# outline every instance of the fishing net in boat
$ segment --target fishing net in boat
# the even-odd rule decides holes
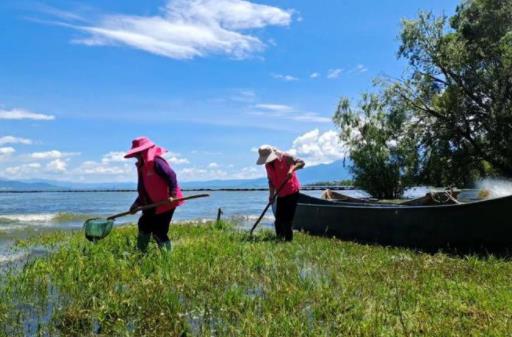
[[[107,236],[111,231],[113,227],[114,221],[102,218],[93,218],[85,221],[84,226],[85,235],[88,240],[94,242],[103,238]]]

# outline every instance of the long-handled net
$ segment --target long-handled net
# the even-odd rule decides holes
[[[133,211],[128,211],[111,216],[107,218],[95,218],[89,219],[85,221],[83,226],[86,238],[90,241],[95,242],[104,238],[112,231],[115,219],[119,217],[125,216],[130,214],[134,214],[140,211],[146,210],[158,207],[171,202],[177,202],[187,200],[200,198],[209,197],[209,194],[201,194],[197,195],[194,195],[177,199],[169,198],[153,204],[142,206],[137,208]]]
[[[92,218],[94,219],[89,219],[85,221],[84,226],[85,235],[88,240],[94,242],[104,238],[110,233],[112,229],[114,224],[114,220],[110,220],[102,218]]]

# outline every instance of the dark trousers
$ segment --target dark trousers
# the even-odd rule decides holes
[[[170,224],[174,213],[174,209],[167,212],[159,214],[144,213],[139,219],[138,223],[138,227],[139,233],[148,235],[152,234],[155,239],[159,245],[165,242],[169,241],[168,233]]]
[[[275,218],[275,228],[277,237],[284,240],[288,241],[292,241],[293,237],[292,223],[295,213],[297,203],[299,195],[299,192],[283,197],[278,197]]]

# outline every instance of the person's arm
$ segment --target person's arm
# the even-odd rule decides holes
[[[296,158],[290,155],[285,155],[286,157],[286,159],[290,167],[288,173],[288,178],[289,176],[290,178],[294,171],[300,170],[300,169],[304,168],[305,164],[305,162],[301,159]]]
[[[136,213],[136,209],[144,204],[144,198],[140,195],[145,193],[144,189],[142,185],[142,181],[140,175],[138,175],[138,179],[137,186],[138,195],[137,197],[130,207],[130,209],[129,209],[132,214],[135,214]]]
[[[269,202],[274,200],[271,199],[274,197],[275,190],[275,188],[272,184],[269,178],[268,182],[269,188]]]
[[[158,157],[156,157],[154,162],[155,166],[155,171],[158,175],[164,179],[168,186],[171,197],[175,198],[176,196],[178,186],[177,181],[176,175],[175,173],[166,161]]]
[[[130,207],[129,211],[133,214],[137,213],[136,212],[136,210],[140,205],[140,197],[138,196],[135,201],[134,201]]]

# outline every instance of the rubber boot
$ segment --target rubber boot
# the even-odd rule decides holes
[[[150,234],[139,233],[137,239],[137,249],[144,253],[146,252],[148,247],[151,236]]]
[[[172,248],[171,243],[171,241],[164,241],[166,242],[162,242],[159,246],[162,251],[171,252]]]

